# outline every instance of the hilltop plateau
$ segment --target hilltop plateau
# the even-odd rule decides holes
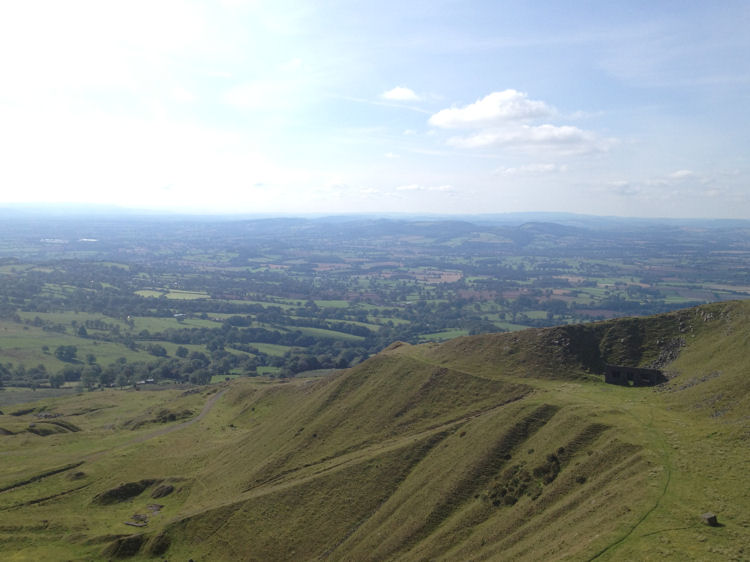
[[[747,373],[750,301],[733,301],[645,317],[463,337],[444,342],[415,345],[397,342],[355,367],[324,376],[299,376],[288,381],[243,377],[210,386],[155,391],[110,389],[4,407],[0,420],[0,552],[5,560],[167,559],[172,560],[509,560],[748,560],[750,493],[745,482],[750,463],[750,378]],[[668,381],[655,387],[620,387],[602,382],[606,364],[661,368]],[[718,526],[707,526],[700,516],[708,511],[717,515]]]

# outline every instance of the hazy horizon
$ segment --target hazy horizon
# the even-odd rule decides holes
[[[27,217],[81,220],[88,218],[126,219],[181,219],[205,222],[217,221],[224,222],[254,220],[325,220],[338,221],[363,220],[427,221],[459,221],[483,223],[500,223],[521,225],[526,222],[543,222],[581,225],[618,223],[629,224],[642,222],[656,225],[663,224],[688,225],[693,224],[729,226],[750,223],[750,219],[718,217],[658,217],[592,214],[561,211],[534,211],[443,213],[410,211],[315,212],[242,212],[214,212],[194,210],[136,207],[97,204],[53,203],[0,203],[0,215],[12,218],[22,218]]]
[[[110,3],[75,1],[7,3],[0,6],[0,66],[5,74],[0,100],[1,208],[25,205],[112,207],[122,211],[210,215],[329,215],[350,214],[470,216],[526,212],[556,212],[609,217],[707,219],[750,219],[748,118],[750,5],[744,2],[703,3],[641,2],[623,4],[423,1],[405,2],[224,0],[216,3],[182,1]]]

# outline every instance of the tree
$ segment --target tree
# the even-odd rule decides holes
[[[99,381],[99,372],[95,368],[91,367],[86,367],[81,374],[81,382],[86,389],[91,390]]]
[[[211,380],[211,374],[207,370],[203,369],[199,369],[190,374],[190,382],[194,384],[198,384],[202,385],[205,384],[209,384]]]
[[[194,369],[198,369],[207,367],[210,362],[209,358],[203,353],[198,351],[194,351],[189,354],[189,358]]]
[[[117,370],[114,365],[110,365],[107,369],[103,370],[99,375],[99,380],[102,386],[110,386],[115,380],[117,374]]]
[[[116,379],[116,383],[121,389],[125,386],[129,384],[129,379],[127,375],[123,372],[121,372],[117,375]]]
[[[175,353],[178,357],[182,358],[186,358],[189,354],[189,350],[183,346],[178,346]]]
[[[67,362],[72,362],[76,360],[77,350],[76,346],[70,345],[63,345],[57,347],[54,353],[55,357],[62,361]]]
[[[149,353],[155,356],[159,357],[163,357],[167,356],[167,352],[165,348],[161,345],[157,344],[149,344],[147,349]]]
[[[80,380],[81,374],[81,368],[71,365],[66,365],[63,369],[62,373],[65,381],[76,381]]]
[[[65,381],[65,377],[62,372],[58,372],[49,376],[49,383],[52,388],[59,388],[63,385]]]

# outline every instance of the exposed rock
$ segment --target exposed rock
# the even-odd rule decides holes
[[[171,485],[160,485],[152,492],[151,497],[155,499],[159,498],[164,497],[170,494],[174,491],[174,487]]]
[[[138,482],[134,482],[123,484],[115,488],[106,491],[94,497],[93,502],[100,505],[108,505],[121,502],[137,496],[143,492],[150,486],[158,482],[158,480],[150,479],[145,479]]]

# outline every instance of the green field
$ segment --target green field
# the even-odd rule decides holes
[[[453,330],[449,330],[427,334],[422,335],[421,337],[423,341],[443,341],[454,338],[462,336],[468,335],[468,331],[461,329],[457,329]]]
[[[326,329],[298,326],[287,326],[287,330],[298,331],[304,334],[324,338],[329,338],[350,341],[364,341],[364,337]]]
[[[293,349],[291,346],[285,346],[276,344],[262,343],[258,342],[254,342],[249,345],[256,348],[260,351],[269,355],[276,356],[282,356],[286,353]]]
[[[0,228],[0,383],[42,389],[68,382],[93,387],[153,378],[164,381],[206,383],[212,374],[249,374],[266,367],[288,377],[309,370],[342,368],[355,365],[397,341],[418,344],[471,334],[514,331],[617,317],[641,316],[721,299],[748,296],[746,224],[596,219],[582,216],[527,222],[528,217],[454,220],[415,218],[373,220],[365,218],[215,220],[210,218],[125,218],[116,222],[85,221],[101,244],[79,244],[81,223],[60,216],[32,223],[10,213]],[[77,350],[65,359],[69,347]]]

